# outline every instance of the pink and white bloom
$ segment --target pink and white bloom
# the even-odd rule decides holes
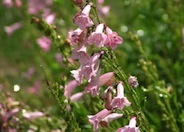
[[[100,76],[99,78],[98,85],[99,87],[107,83],[114,75],[114,73],[113,72],[110,72],[106,73]]]
[[[5,26],[4,28],[6,33],[10,36],[11,35],[17,30],[21,27],[22,27],[22,24],[20,22],[16,22],[18,23],[15,23],[9,26]]]
[[[140,131],[139,127],[136,127],[136,117],[132,117],[129,122],[129,125],[126,126],[118,129],[117,128],[116,132],[140,132]]]
[[[85,44],[85,42],[83,45],[83,43],[76,48],[72,50],[72,55],[70,56],[74,59],[78,59],[80,64],[82,65],[86,63],[90,58],[90,57],[87,52],[87,48]]]
[[[82,30],[79,28],[77,28],[77,29],[73,31],[74,30],[69,31],[68,34],[68,38],[71,44],[74,45],[78,43],[79,41],[80,43],[82,38],[83,40],[82,36],[83,38],[82,33],[83,32],[85,31],[83,30]]]
[[[68,98],[72,95],[71,94],[75,88],[76,88],[78,84],[76,80],[73,80],[68,83],[66,84],[68,85],[65,85],[64,91],[64,95],[67,99]]]
[[[109,72],[105,74],[104,74],[99,77],[97,74],[97,76],[92,78],[90,82],[85,88],[84,92],[87,93],[91,93],[92,96],[95,96],[99,94],[100,87],[106,83],[106,82],[110,80],[113,75],[114,75],[113,72]]]
[[[88,61],[84,64],[79,67],[80,68],[76,70],[72,70],[71,72],[73,76],[78,82],[80,85],[82,82],[83,77],[89,82],[91,81],[92,77],[96,77],[97,76],[97,72],[99,68],[99,59],[101,55],[101,53],[96,53],[91,57],[90,57]]]
[[[131,104],[128,100],[124,95],[124,88],[122,84],[122,82],[120,82],[117,87],[117,96],[113,98],[112,102],[111,103],[112,108],[117,108],[122,110],[124,107],[125,106],[130,106]]]
[[[119,44],[123,43],[123,39],[119,36],[118,35],[117,33],[112,31],[109,27],[106,27],[107,40],[106,41],[105,46],[109,46],[110,47],[113,49],[117,48],[117,44]]]
[[[74,70],[70,71],[72,75],[78,83],[79,84],[83,83],[82,82],[83,77],[82,70],[82,66],[81,66],[76,70]]]
[[[90,18],[89,15],[91,9],[91,5],[90,4],[86,6],[85,6],[83,10],[82,11],[82,12],[77,13],[74,17],[73,19],[74,23],[75,24],[81,29],[83,30],[88,27],[90,27],[94,24]]]
[[[95,44],[98,48],[99,46],[99,48],[104,46],[107,40],[107,35],[103,33],[104,26],[103,22],[102,24],[99,24],[96,28],[95,32],[91,33],[91,34],[88,39],[88,44]]]
[[[50,49],[51,44],[51,40],[45,36],[42,36],[42,37],[36,40],[39,46],[46,52],[48,52]]]
[[[101,53],[95,53],[82,67],[82,72],[87,81],[90,82],[92,77],[96,77],[97,76],[97,72],[99,68],[99,59],[101,55]]]
[[[94,125],[93,126],[93,130],[96,132],[98,130],[99,126],[98,125],[105,117],[111,113],[112,112],[106,109],[105,109],[103,110],[102,110],[95,115],[88,115],[88,117],[90,124]]]
[[[112,113],[108,115],[104,118],[103,118],[99,124],[103,127],[107,126],[109,123],[123,116],[123,114],[116,113]]]
[[[133,76],[131,76],[128,78],[128,82],[131,86],[135,88],[138,87],[139,83],[138,82],[137,77]]]
[[[100,86],[99,88],[98,86],[98,82],[99,78],[97,75],[96,77],[92,77],[92,79],[91,80],[85,88],[84,91],[84,93],[90,93],[93,97],[97,95],[99,95]]]
[[[46,115],[42,112],[38,112],[40,111],[36,112],[23,112],[23,117],[29,120],[31,120],[39,118],[44,116]]]
[[[52,24],[54,21],[56,15],[53,13],[51,14],[50,14],[46,16],[44,16],[45,21],[49,24]]]

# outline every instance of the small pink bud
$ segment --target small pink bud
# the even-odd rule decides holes
[[[37,42],[40,47],[46,52],[48,52],[50,49],[51,44],[51,40],[45,36],[40,37],[42,38],[37,39]]]
[[[79,92],[75,94],[73,94],[70,98],[70,99],[72,102],[76,102],[80,99],[81,99],[84,94],[83,92]]]
[[[23,117],[24,117],[29,120],[31,120],[39,118],[44,116],[46,115],[42,112],[25,112],[24,114],[23,112]]]
[[[16,23],[15,23],[9,26],[5,26],[4,28],[6,33],[10,36],[11,35],[23,25],[19,22],[18,22]]]
[[[130,76],[128,79],[128,82],[131,86],[136,88],[139,84],[137,79],[138,78],[134,76]]]

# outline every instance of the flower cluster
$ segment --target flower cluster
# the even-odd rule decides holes
[[[78,69],[71,71],[72,75],[75,79],[67,84],[65,87],[65,96],[74,102],[79,100],[83,95],[89,93],[93,96],[96,96],[100,94],[100,88],[110,80],[114,77],[114,72],[109,72],[101,75],[100,65],[100,58],[104,55],[104,51],[100,51],[100,48],[105,47],[109,47],[113,50],[117,48],[117,45],[123,43],[123,39],[115,32],[111,29],[104,23],[96,23],[91,19],[90,14],[91,9],[94,6],[90,3],[87,3],[86,6],[82,7],[82,2],[76,1],[77,5],[82,9],[78,12],[77,12],[73,19],[74,24],[79,28],[69,31],[68,35],[68,39],[70,44],[72,48],[72,59],[77,60],[80,65]],[[111,83],[108,88],[104,92],[103,98],[106,102],[105,108],[99,112],[95,115],[88,115],[89,122],[93,125],[93,130],[98,132],[99,125],[103,127],[115,119],[123,116],[123,114],[115,113],[112,110],[117,109],[122,110],[125,106],[129,106],[132,104],[128,100],[124,95],[124,90],[123,83],[119,82],[117,85],[117,94],[113,98],[112,89],[115,83]],[[116,131],[126,131],[135,129],[138,132],[139,128],[136,128],[136,121],[133,117],[130,122],[129,126],[125,126],[125,129],[121,128]],[[83,91],[75,94],[71,95],[72,92],[76,87],[84,82],[85,79],[88,83]],[[98,52],[91,54],[88,52],[88,48],[92,46],[99,49]]]

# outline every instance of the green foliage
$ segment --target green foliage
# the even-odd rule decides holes
[[[18,127],[12,124],[8,124],[20,131],[28,131],[30,128],[36,131],[49,131],[58,129],[67,132],[92,131],[92,128],[87,119],[87,115],[92,115],[105,107],[101,98],[85,95],[79,103],[66,102],[63,88],[67,80],[71,80],[70,71],[76,67],[66,59],[70,57],[71,49],[66,39],[68,30],[76,28],[71,20],[78,9],[73,5],[71,1],[63,0],[53,0],[52,10],[56,12],[56,18],[53,25],[49,25],[42,19],[40,13],[36,16],[28,15],[26,1],[23,2],[23,7],[19,8],[16,7],[8,8],[1,6],[0,11],[0,30],[0,63],[0,104],[8,104],[7,98],[10,96],[16,101],[20,102],[20,106],[11,106],[11,108],[22,108],[17,116],[12,118],[20,121]],[[108,49],[102,49],[107,53],[102,57],[103,63],[102,65],[107,72],[113,69],[118,79],[124,82],[127,89],[126,93],[134,105],[131,107],[133,110],[126,109],[117,113],[124,113],[123,117],[111,123],[105,128],[99,130],[103,132],[112,131],[127,124],[127,119],[132,113],[140,117],[138,124],[143,126],[146,124],[142,121],[148,121],[150,129],[156,132],[162,131],[175,132],[184,131],[184,95],[184,71],[182,70],[184,66],[184,33],[182,33],[184,26],[184,4],[182,0],[164,1],[159,1],[151,0],[147,1],[139,0],[120,0],[114,1],[110,0],[106,0],[104,5],[110,5],[111,8],[109,16],[102,21],[123,37],[124,43],[117,48],[114,52]],[[28,121],[23,118],[21,113],[23,109],[30,111],[42,111],[46,113],[46,117],[32,121]],[[35,40],[42,35],[44,35],[52,39],[52,45],[50,52],[43,52],[37,44]],[[20,20],[23,26],[9,37],[4,31],[4,26],[8,26]],[[136,90],[128,85],[127,80],[129,74],[137,76],[140,85]],[[33,85],[36,80],[42,82],[36,94],[30,93],[29,88]],[[30,67],[34,67],[35,71],[30,78],[25,78],[24,74]],[[60,64],[55,60],[55,53],[62,53],[64,63]],[[20,86],[20,91],[16,92],[12,89],[16,83]],[[71,111],[66,111],[66,105],[70,105]],[[83,88],[79,87],[77,91],[79,91]],[[0,122],[0,125],[4,123]]]

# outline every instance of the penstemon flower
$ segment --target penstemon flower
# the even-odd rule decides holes
[[[123,114],[116,113],[112,113],[108,115],[104,118],[103,118],[99,124],[103,127],[107,126],[107,124],[108,124],[114,120],[115,120],[123,116]]]
[[[74,30],[72,30],[68,32],[68,40],[69,40],[71,45],[74,45],[78,43],[78,42],[82,42],[80,41],[82,38],[82,32],[83,32],[85,31],[79,28],[77,28],[77,29],[73,31]]]
[[[82,11],[83,12],[80,12],[75,15],[73,19],[75,25],[76,24],[80,29],[84,30],[84,29],[92,26],[93,24],[93,23],[89,16],[89,13],[91,9],[91,5],[90,4],[85,7],[84,8]]]
[[[76,80],[74,80],[70,81],[66,86],[65,84],[64,92],[64,96],[67,97],[67,98],[71,96],[71,94],[75,88],[76,88],[78,84]]]
[[[113,98],[112,102],[111,103],[112,108],[118,108],[122,110],[124,107],[125,106],[130,106],[131,104],[128,100],[124,95],[124,88],[122,84],[122,82],[120,82],[117,87],[117,96]]]
[[[96,28],[95,32],[91,33],[91,34],[88,39],[88,43],[91,44],[95,44],[98,48],[99,46],[99,48],[104,46],[106,42],[107,38],[107,36],[104,32],[103,34],[104,24],[102,23],[100,24],[96,27]]]
[[[99,126],[98,125],[105,117],[111,113],[112,112],[106,109],[104,109],[102,110],[95,115],[88,115],[88,117],[90,124],[94,125],[93,126],[93,130],[96,131],[98,130]]]
[[[72,55],[70,56],[74,59],[78,59],[80,64],[82,65],[86,63],[90,58],[90,57],[87,52],[87,48],[85,43],[80,44],[77,48],[76,48],[72,50]]]
[[[123,39],[119,36],[118,35],[117,33],[112,31],[109,27],[106,27],[107,40],[106,41],[105,46],[109,46],[110,47],[113,49],[117,48],[117,44],[119,44],[123,43]]]
[[[37,42],[39,46],[44,50],[42,51],[48,52],[50,49],[51,44],[51,40],[45,36],[41,36],[43,37],[37,39]]]
[[[25,112],[23,113],[23,117],[27,119],[27,120],[31,120],[39,118],[44,116],[46,115],[42,112],[36,111],[38,112]]]
[[[7,33],[7,35],[11,36],[15,31],[22,27],[22,24],[20,22],[16,22],[18,23],[15,23],[9,26],[5,26],[4,28],[6,33]]]
[[[136,127],[136,117],[132,117],[129,122],[129,125],[126,126],[118,129],[117,128],[116,132],[140,132],[140,131],[139,127]]]

